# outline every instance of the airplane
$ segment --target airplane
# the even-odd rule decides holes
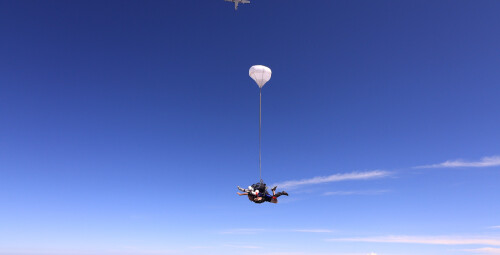
[[[239,9],[238,8],[238,4],[240,3],[244,4],[249,3],[251,2],[247,0],[226,0],[224,1],[230,2],[234,2],[235,6],[235,10]]]

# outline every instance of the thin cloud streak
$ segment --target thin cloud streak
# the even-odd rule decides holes
[[[339,191],[327,192],[323,193],[324,196],[347,195],[376,195],[386,193],[390,191],[388,190],[369,190],[365,191]]]
[[[465,249],[462,251],[471,252],[475,254],[482,254],[486,255],[495,254],[500,254],[500,248],[486,247],[482,248],[472,249]]]
[[[468,161],[458,160],[449,160],[442,163],[429,165],[419,166],[413,168],[446,168],[467,167],[485,167],[500,166],[500,156],[493,156],[491,157],[483,157],[480,161],[466,162]]]
[[[422,244],[427,244],[450,245],[485,245],[500,246],[500,238],[496,238],[472,237],[465,237],[443,236],[379,236],[375,237],[367,237],[345,238],[339,238],[329,239],[326,241],[341,242],[362,242],[385,243],[399,243]]]
[[[492,229],[500,229],[500,225],[498,226],[492,226],[488,228]]]
[[[273,186],[277,186],[281,188],[293,188],[299,186],[305,185],[320,184],[324,183],[344,181],[351,180],[365,180],[370,179],[381,178],[389,176],[391,172],[380,170],[373,170],[375,171],[359,172],[355,172],[340,174],[335,174],[328,176],[322,176],[314,177],[309,179],[295,180],[287,181],[271,185]]]

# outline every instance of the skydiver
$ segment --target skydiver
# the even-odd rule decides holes
[[[288,196],[287,192],[283,191],[276,193],[275,191],[277,188],[277,186],[273,187],[271,190],[273,194],[272,197],[267,191],[262,193],[258,192],[252,192],[251,189],[243,189],[238,186],[238,189],[242,191],[248,191],[250,192],[241,193],[237,192],[237,194],[241,196],[243,195],[247,195],[249,199],[250,200],[256,203],[261,203],[265,202],[278,203],[278,202],[277,198],[282,195],[284,195]]]

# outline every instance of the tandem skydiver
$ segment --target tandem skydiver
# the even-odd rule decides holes
[[[272,193],[272,195],[270,195],[267,191],[266,186],[265,184],[261,182],[248,187],[248,189],[244,189],[238,186],[239,190],[244,192],[245,193],[241,193],[237,192],[237,194],[241,196],[243,195],[247,195],[249,199],[250,200],[256,203],[261,203],[265,202],[278,203],[278,202],[277,198],[282,195],[284,195],[288,196],[288,192],[282,191],[277,193],[275,192],[277,187],[278,186],[276,186],[271,189]]]

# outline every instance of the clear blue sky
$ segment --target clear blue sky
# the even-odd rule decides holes
[[[85,255],[235,255],[403,255],[500,254],[500,1],[452,1],[254,0],[235,11],[233,5],[222,0],[172,1],[0,1],[0,255],[78,254]],[[280,198],[280,204],[256,204],[236,195],[236,185],[246,186],[258,180],[258,88],[248,76],[249,67],[256,64],[269,66],[274,74],[263,90],[263,177],[266,182],[279,184],[291,194]]]

